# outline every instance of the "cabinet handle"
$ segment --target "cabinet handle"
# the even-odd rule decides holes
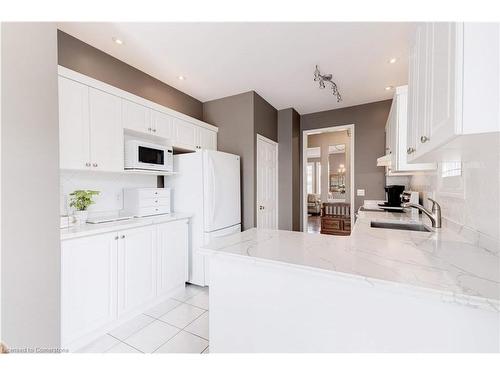
[[[116,235],[114,239],[117,240],[120,238],[117,236]]]
[[[421,136],[420,140],[422,144],[423,143],[427,143],[425,142],[429,141],[429,138],[426,136]]]
[[[125,235],[121,235],[121,239],[124,239],[125,237]]]
[[[97,167],[99,165],[97,163],[93,163],[93,167]]]
[[[90,167],[92,165],[90,164],[92,163],[89,162],[85,163],[86,168],[87,167]]]
[[[153,132],[156,132],[156,129],[152,129]]]
[[[148,131],[152,131],[152,128],[150,127],[149,126]]]
[[[410,154],[414,152],[416,150],[412,147],[408,147],[407,152],[407,154]]]

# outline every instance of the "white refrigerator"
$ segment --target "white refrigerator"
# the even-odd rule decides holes
[[[199,254],[198,249],[213,238],[230,234],[241,231],[240,169],[240,156],[218,151],[208,150],[200,150],[196,152],[174,155],[174,169],[178,174],[165,178],[165,186],[172,188],[172,204],[173,212],[189,213],[193,215],[191,219],[191,239],[189,259],[189,281],[194,284],[205,286],[209,284],[209,267],[208,262],[203,255]]]

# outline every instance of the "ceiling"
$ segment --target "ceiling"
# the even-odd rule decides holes
[[[196,23],[78,23],[60,23],[60,29],[192,96],[203,102],[248,91],[254,90],[278,110],[293,107],[302,114],[372,102],[392,98],[392,90],[386,91],[385,87],[406,84],[408,71],[407,60],[409,39],[415,28],[415,23]],[[331,73],[343,98],[339,104],[328,87],[322,90],[313,79],[314,67],[318,64],[322,74]],[[115,44],[113,37],[123,40],[123,45]],[[393,57],[398,59],[393,65],[388,62]],[[178,80],[179,75],[186,76],[185,80]]]

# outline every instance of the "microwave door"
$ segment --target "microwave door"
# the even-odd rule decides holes
[[[160,149],[156,149],[143,146],[138,146],[138,160],[139,164],[146,164],[154,166],[163,166],[165,162],[165,154],[164,150]]]

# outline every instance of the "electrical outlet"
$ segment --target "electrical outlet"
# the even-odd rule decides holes
[[[365,189],[357,189],[357,196],[365,196]]]

